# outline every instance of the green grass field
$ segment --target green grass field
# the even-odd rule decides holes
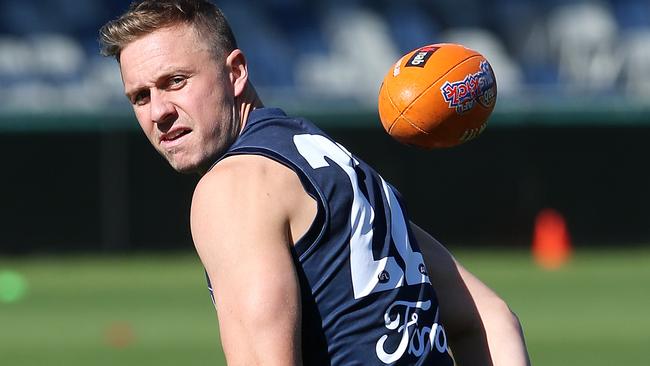
[[[0,300],[0,366],[149,365],[223,365],[215,314],[210,302],[201,266],[193,254],[184,253],[174,255],[142,255],[126,257],[68,257],[0,259],[0,274],[17,273],[24,278],[27,288],[21,298]],[[604,365],[649,365],[650,358],[650,249],[628,249],[613,251],[577,251],[571,263],[559,271],[549,272],[537,269],[527,253],[498,250],[488,251],[464,250],[456,252],[457,257],[470,269],[507,299],[523,323],[533,365]]]

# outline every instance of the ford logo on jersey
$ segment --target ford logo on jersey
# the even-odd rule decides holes
[[[429,310],[431,306],[431,301],[419,301],[415,302],[405,301],[397,301],[389,306],[384,315],[385,323],[385,327],[392,332],[384,335],[379,339],[376,345],[376,352],[377,356],[383,363],[388,364],[394,363],[407,353],[419,358],[425,353],[426,348],[435,349],[440,353],[447,353],[448,349],[447,344],[447,338],[443,327],[438,323],[439,315],[439,309],[437,309],[433,324],[431,327],[424,325],[418,323],[419,318],[417,310]],[[394,351],[388,352],[385,348],[385,344],[389,337],[400,337],[399,345]]]

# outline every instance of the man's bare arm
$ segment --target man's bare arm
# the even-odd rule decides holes
[[[441,309],[441,319],[446,330],[454,357],[459,365],[521,366],[530,364],[519,320],[500,297],[457,262],[449,252],[435,239],[415,224],[410,224],[424,257],[431,281],[436,291]]]
[[[286,198],[286,176],[275,171],[279,165],[265,158],[253,156],[234,156],[223,161],[199,181],[193,198],[191,218],[192,233],[196,248],[212,283],[219,321],[221,339],[228,365],[301,365],[300,342],[300,323],[301,315],[299,286],[290,251],[292,243],[289,219],[291,200]]]

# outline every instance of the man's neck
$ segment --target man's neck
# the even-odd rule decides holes
[[[239,101],[237,102],[239,109],[240,124],[240,129],[239,134],[243,130],[247,122],[250,112],[255,109],[264,107],[262,102],[252,84],[248,83],[242,94],[239,97]]]

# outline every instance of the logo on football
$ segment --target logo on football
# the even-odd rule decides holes
[[[496,96],[494,89],[496,84],[493,72],[487,61],[480,62],[480,70],[476,73],[466,75],[463,80],[452,82],[447,81],[440,89],[443,97],[448,104],[449,108],[455,108],[458,114],[464,113],[472,109],[477,101],[487,108],[493,104]]]
[[[435,51],[439,49],[439,47],[431,46],[427,46],[429,47],[424,47],[415,52],[406,64],[405,67],[419,67],[424,68],[427,62],[431,56]]]

